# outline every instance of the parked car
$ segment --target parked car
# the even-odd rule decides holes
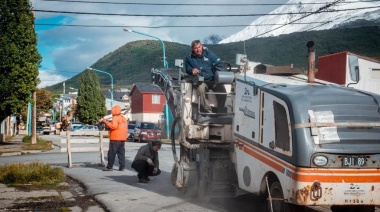
[[[138,122],[136,125],[136,126],[133,133],[133,141],[136,142],[146,142],[150,141],[159,140],[161,139],[161,131],[158,127],[157,124],[150,122]]]
[[[98,131],[98,127],[94,125],[86,125],[82,127],[78,127],[74,128],[74,130],[72,131],[77,132],[89,132]]]
[[[75,126],[71,128],[70,127],[70,131],[72,131],[79,130],[79,129],[84,127],[84,125],[77,125],[79,126]]]
[[[72,122],[69,124],[70,128],[71,129],[72,129],[79,126],[84,126],[82,123],[78,122]]]
[[[36,134],[42,134],[44,129],[42,126],[37,126],[36,129]]]
[[[127,140],[133,140],[133,136],[134,130],[136,125],[134,124],[128,124],[128,131]]]

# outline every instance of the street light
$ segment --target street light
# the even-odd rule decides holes
[[[160,38],[150,35],[140,32],[126,28],[122,29],[126,32],[132,32],[134,33],[143,35],[149,37],[159,40],[161,42],[162,46],[163,61],[165,69],[166,68],[168,68],[168,62],[166,61],[165,50],[165,45],[164,43]]]
[[[126,28],[124,28],[122,29],[126,32],[132,32],[138,34],[139,34],[156,39],[160,41],[162,45],[163,58],[164,68],[168,69],[168,62],[166,61],[165,50],[165,45],[164,43],[160,38],[150,35],[140,32]],[[167,136],[169,139],[169,117],[168,106],[166,102],[165,113],[166,111],[166,130]]]
[[[111,78],[111,109],[113,105],[113,90],[114,92],[113,85],[113,77],[110,73],[103,71],[88,67],[87,68],[87,69],[99,72],[106,74],[108,74]]]

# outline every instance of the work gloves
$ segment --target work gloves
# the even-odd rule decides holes
[[[157,173],[158,169],[156,167],[154,168],[152,173],[155,174]]]
[[[150,165],[154,165],[153,161],[149,158],[147,158],[147,163]]]

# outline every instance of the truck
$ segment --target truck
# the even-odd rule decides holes
[[[302,211],[304,207],[315,206],[329,207],[334,211],[375,211],[375,206],[380,204],[380,95],[353,89],[313,78],[313,56],[309,57],[309,69],[308,76],[300,69],[289,66],[272,66],[261,64],[256,65],[248,60],[246,55],[238,54],[236,58],[237,67],[231,67],[230,63],[223,62],[224,69],[220,71],[220,64],[215,65],[215,83],[222,83],[226,86],[227,93],[214,93],[210,89],[207,93],[211,106],[217,107],[217,95],[227,95],[224,113],[205,113],[200,107],[198,94],[194,88],[203,78],[186,75],[181,67],[169,69],[151,69],[152,83],[160,87],[165,95],[169,107],[174,119],[171,125],[170,136],[174,161],[171,177],[171,182],[182,195],[205,200],[215,197],[231,197],[248,192],[262,197],[268,204],[268,210],[277,212],[288,211]]]

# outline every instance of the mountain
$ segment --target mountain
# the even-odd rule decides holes
[[[113,79],[114,88],[131,88],[133,83],[138,82],[150,82],[150,72],[152,68],[159,68],[163,67],[163,62],[161,61],[162,51],[162,47],[159,42],[152,40],[144,40],[140,41],[136,41],[128,43],[101,58],[90,67],[95,69],[108,72],[112,75]],[[177,43],[167,42],[165,40],[166,57],[170,67],[174,67],[174,59],[182,59],[185,55],[189,53],[189,47],[185,45]],[[111,79],[109,75],[97,72],[96,72],[103,89],[107,90],[111,88]],[[79,87],[78,84],[80,74],[79,74],[65,81],[66,83],[66,87]],[[61,83],[46,87],[47,90],[56,93],[62,92],[62,83]]]
[[[255,26],[249,26],[237,33],[220,41],[220,43],[228,43],[246,40],[251,38],[275,36],[297,32],[316,30],[321,30],[332,29],[340,27],[347,27],[358,26],[359,22],[361,27],[369,24],[380,26],[380,1],[348,1],[346,2],[341,0],[337,1],[329,1],[329,4],[322,4],[318,3],[314,0],[291,0],[274,10],[266,16],[262,16],[251,23],[250,25],[257,25]],[[273,15],[275,14],[284,14],[282,15]],[[279,25],[271,25],[273,24],[281,24]]]
[[[266,37],[250,39],[244,42],[236,42],[225,44],[205,45],[222,59],[235,66],[235,60],[236,54],[246,53],[250,61],[261,62],[266,64],[279,65],[287,65],[294,64],[294,66],[303,68],[307,67],[307,52],[306,43],[311,40],[315,42],[316,57],[343,51],[351,51],[351,52],[380,60],[380,27],[360,27],[358,28],[342,28],[317,31],[301,32],[281,35],[276,37]],[[109,72],[113,76],[115,88],[122,87],[126,87],[131,88],[132,84],[138,82],[150,82],[151,77],[150,73],[152,68],[163,68],[163,62],[161,61],[162,47],[159,42],[152,40],[144,40],[128,43],[106,55],[90,67]],[[174,68],[174,63],[175,59],[182,59],[190,53],[190,46],[171,42],[165,42],[167,59],[170,68]],[[111,81],[109,76],[102,73],[98,73],[99,80],[102,88],[106,90],[110,89]],[[78,87],[79,75],[77,75],[66,81],[66,87]],[[62,92],[62,83],[45,88],[57,94]]]

